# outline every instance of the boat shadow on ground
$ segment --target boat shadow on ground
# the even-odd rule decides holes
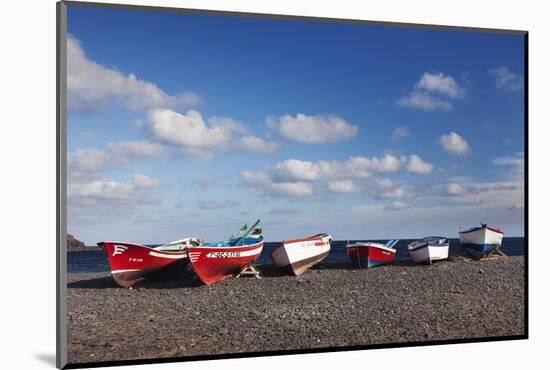
[[[144,280],[133,285],[131,289],[164,289],[187,288],[192,288],[204,285],[193,271],[184,266],[170,266],[165,269],[149,274]],[[110,274],[103,276],[95,277],[84,280],[74,281],[67,284],[67,288],[80,289],[104,289],[121,288],[114,280]]]

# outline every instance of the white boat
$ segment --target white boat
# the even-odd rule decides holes
[[[469,229],[459,231],[460,243],[463,248],[470,254],[477,257],[484,257],[502,245],[503,233],[500,229],[487,226],[487,224],[482,223],[481,226],[469,228]]]
[[[322,261],[329,253],[332,239],[332,236],[324,233],[305,238],[283,241],[281,245],[272,250],[271,254],[272,258],[276,265],[282,269],[290,272],[295,275],[300,275],[312,266]]]
[[[431,236],[413,242],[408,245],[409,254],[414,263],[420,263],[427,262],[431,263],[436,260],[443,260],[448,258],[449,244],[449,240],[445,237]]]

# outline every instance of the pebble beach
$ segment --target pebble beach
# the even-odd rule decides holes
[[[504,336],[520,336],[525,334],[525,273],[523,256],[487,258],[479,261],[461,257],[428,265],[415,265],[407,260],[397,261],[392,265],[366,269],[351,264],[320,264],[298,277],[284,275],[271,265],[258,266],[263,278],[245,277],[227,280],[206,286],[186,266],[174,265],[129,290],[117,286],[109,273],[84,273],[68,275],[68,359],[71,364],[110,361],[309,349]]]

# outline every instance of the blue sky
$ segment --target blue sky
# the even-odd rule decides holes
[[[336,239],[414,238],[436,233],[456,237],[458,229],[482,221],[503,228],[507,236],[523,235],[523,123],[523,36],[511,35],[234,17],[208,16],[73,7],[68,8],[68,231],[91,245],[100,240],[124,240],[155,244],[194,234],[208,240],[222,239],[242,224],[262,217],[265,239],[273,241],[321,232],[331,232]]]

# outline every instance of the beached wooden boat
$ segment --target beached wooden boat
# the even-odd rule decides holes
[[[234,234],[227,240],[220,242],[205,244],[198,246],[191,246],[188,248],[189,254],[189,258],[194,270],[203,283],[209,284],[229,278],[239,273],[255,261],[260,255],[263,248],[264,239],[261,233],[261,229],[255,229],[259,222],[259,220],[245,233],[238,233]]]
[[[477,257],[484,257],[492,253],[502,245],[503,233],[500,229],[487,226],[485,223],[481,223],[480,226],[474,227],[464,230],[459,231],[460,243],[463,248],[471,255]]]
[[[396,253],[395,245],[397,244],[399,240],[390,240],[384,244],[372,242],[358,242],[346,245],[347,254],[350,259],[362,266],[370,267],[392,263]]]
[[[199,238],[186,238],[163,245],[155,247],[151,247],[133,243],[108,241],[97,243],[97,245],[105,250],[110,265],[111,273],[116,283],[122,287],[127,288],[144,279],[146,275],[158,270],[178,261],[188,262],[188,254],[187,249],[189,246],[203,244]]]
[[[439,260],[443,260],[448,258],[449,244],[449,238],[437,236],[431,236],[413,242],[408,245],[409,254],[414,263],[418,263],[429,262],[430,264],[434,261]]]
[[[301,274],[314,265],[320,262],[327,257],[330,251],[332,238],[329,234],[323,233],[309,237],[283,241],[281,244],[271,251],[271,256],[275,264],[282,269],[297,276]]]

